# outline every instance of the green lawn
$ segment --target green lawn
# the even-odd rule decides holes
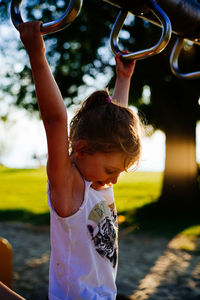
[[[45,168],[37,169],[12,169],[0,166],[0,210],[25,210],[35,214],[40,214],[48,211],[46,200],[46,173]],[[129,172],[131,173],[125,173],[121,175],[119,182],[114,188],[114,192],[116,200],[116,204],[119,212],[130,210],[140,207],[147,203],[154,201],[158,198],[160,192],[162,181],[162,173]]]
[[[36,224],[48,224],[49,220],[49,212],[47,204],[46,189],[46,172],[45,168],[37,169],[11,169],[0,165],[0,221],[9,220],[15,220],[29,222]],[[162,185],[162,178],[163,174],[160,172],[132,172],[128,173],[123,173],[120,178],[118,184],[114,186],[114,191],[118,214],[122,218],[118,220],[126,225],[127,221],[129,225],[134,223],[133,211],[146,205],[155,202],[158,198],[160,194]],[[183,233],[186,235],[191,235],[200,236],[200,227],[199,222],[193,226],[187,224]],[[145,223],[144,219],[141,223]],[[154,220],[150,221],[155,223]],[[180,221],[175,221],[176,223]]]
[[[114,191],[115,197],[118,213],[136,209],[145,205],[146,204],[153,202],[157,200],[161,192],[162,182],[162,178],[163,174],[160,172],[131,172],[127,173],[123,173],[120,178],[118,184],[114,187]]]
[[[46,175],[45,168],[37,169],[12,169],[0,166],[0,210],[26,210],[32,213],[45,213],[48,209],[46,201]]]

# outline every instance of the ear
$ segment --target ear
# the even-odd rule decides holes
[[[75,147],[75,154],[76,158],[81,159],[86,151],[87,151],[88,147],[88,145],[87,141],[83,140],[78,140]]]

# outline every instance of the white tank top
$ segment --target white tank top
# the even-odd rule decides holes
[[[50,210],[51,224],[50,228],[51,236],[51,254],[49,272],[49,300],[67,299],[74,300],[100,300],[98,299],[112,300],[116,298],[116,284],[115,284],[118,259],[118,235],[115,203],[114,205],[113,189],[110,187],[97,191],[91,187],[91,182],[85,181],[85,187],[84,200],[80,208],[74,215],[64,218],[60,217],[54,209],[50,199],[49,181],[47,187],[48,203]]]

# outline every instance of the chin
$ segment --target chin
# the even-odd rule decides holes
[[[91,186],[92,186],[92,188],[96,189],[94,190],[99,190],[107,188],[111,186],[113,184],[108,183],[110,184],[106,184],[100,181],[96,181],[98,182],[93,182]]]
[[[95,189],[98,190],[99,190],[105,187],[105,183],[104,185],[103,183],[99,181],[94,181],[96,182],[93,182],[91,186]]]

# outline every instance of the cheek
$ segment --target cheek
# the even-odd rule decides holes
[[[108,178],[108,174],[107,176],[104,171],[99,168],[91,168],[93,169],[88,169],[87,172],[87,177],[90,178],[90,181],[104,181]]]
[[[105,181],[110,176],[106,174],[104,169],[101,163],[101,162],[95,160],[90,158],[85,160],[83,165],[82,166],[82,174],[84,178],[89,181]]]
[[[99,168],[96,168],[90,165],[89,165],[84,169],[83,176],[89,181],[96,181],[100,180],[99,178],[101,175],[98,169]]]

